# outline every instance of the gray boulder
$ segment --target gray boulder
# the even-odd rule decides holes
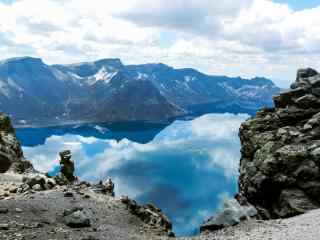
[[[241,221],[246,220],[257,215],[257,211],[253,206],[249,205],[245,206],[241,206],[236,199],[227,199],[229,200],[225,200],[223,208],[214,216],[208,220],[202,225],[201,224],[200,231],[202,232],[207,230],[212,231],[218,230],[223,228],[226,227],[233,226],[239,224]]]
[[[91,226],[90,219],[82,208],[74,208],[70,210],[65,210],[63,216],[64,223],[68,226],[72,228],[78,228],[89,227]]]

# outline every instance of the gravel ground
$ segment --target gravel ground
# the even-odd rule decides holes
[[[31,239],[44,240],[105,240],[147,240],[160,239],[165,233],[156,227],[145,223],[139,218],[131,213],[126,205],[117,198],[110,197],[106,195],[94,193],[89,189],[85,188],[80,190],[74,186],[63,186],[56,189],[29,193],[17,194],[10,190],[15,188],[21,183],[22,177],[12,174],[0,174],[0,240],[27,240]],[[65,225],[64,212],[76,208],[83,209],[92,226],[72,228]]]
[[[320,240],[320,210],[315,210],[306,214],[287,219],[278,220],[262,221],[251,220],[251,221],[244,222],[237,226],[228,228],[215,232],[208,232],[197,238],[193,238],[193,239],[209,240]],[[183,238],[180,240],[187,239],[188,238]],[[188,240],[191,240],[192,238],[190,238]]]

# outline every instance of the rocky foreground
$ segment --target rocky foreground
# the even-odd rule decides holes
[[[319,225],[320,219],[320,210],[314,210],[308,213],[294,217],[286,219],[270,220],[267,221],[263,220],[251,220],[243,222],[236,226],[223,229],[218,231],[212,232],[204,232],[201,237],[193,239],[195,240],[318,240],[320,235],[320,229]]]
[[[120,240],[131,239],[158,239],[162,236],[172,235],[170,223],[160,210],[151,205],[143,206],[139,206],[133,201],[127,198],[122,198],[118,199],[104,193],[98,184],[91,186],[86,183],[82,183],[63,186],[57,186],[50,190],[46,190],[38,189],[34,187],[23,193],[19,193],[20,187],[23,183],[22,175],[12,174],[2,174],[0,186],[0,229],[0,239],[75,239],[79,240],[110,239]]]

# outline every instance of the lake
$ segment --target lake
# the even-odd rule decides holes
[[[58,170],[58,152],[64,149],[68,149],[72,151],[76,167],[76,173],[81,179],[93,182],[110,177],[114,180],[116,196],[127,195],[141,203],[153,202],[166,213],[173,222],[174,230],[177,235],[192,235],[197,233],[200,224],[217,210],[225,197],[233,196],[237,191],[237,180],[240,155],[240,142],[238,136],[238,130],[241,123],[246,120],[249,116],[245,114],[209,114],[187,121],[178,120],[169,125],[146,123],[99,124],[73,125],[60,127],[17,129],[17,135],[22,143],[26,158],[31,161],[37,170],[54,173]]]

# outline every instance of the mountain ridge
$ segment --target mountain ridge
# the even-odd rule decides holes
[[[271,80],[263,78],[246,79],[207,75],[191,68],[176,69],[163,63],[156,63],[136,65],[124,65],[119,58],[104,58],[96,61],[62,65],[58,64],[48,65],[39,58],[27,57],[18,57],[0,61],[0,110],[6,112],[12,117],[15,124],[59,123],[65,121],[104,122],[148,121],[161,122],[187,115],[198,115],[211,112],[245,112],[253,114],[262,106],[272,106],[271,96],[279,92],[279,88],[275,86]]]

